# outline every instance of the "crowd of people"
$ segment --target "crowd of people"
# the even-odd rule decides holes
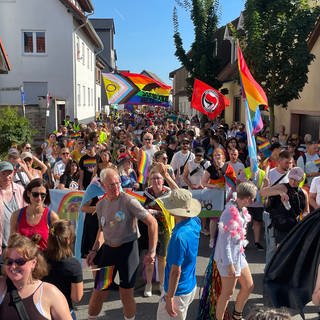
[[[188,307],[194,298],[196,283],[195,270],[200,234],[208,238],[208,247],[215,249],[213,258],[221,278],[222,288],[215,307],[215,319],[222,320],[237,281],[241,285],[232,316],[234,320],[242,319],[242,311],[253,287],[253,282],[244,253],[247,224],[252,220],[255,248],[260,251],[265,250],[267,264],[287,234],[313,210],[320,207],[320,164],[319,143],[306,134],[301,141],[297,133],[287,134],[283,125],[272,138],[266,129],[257,137],[259,170],[253,172],[247,147],[245,125],[234,122],[229,126],[219,117],[213,121],[201,122],[197,115],[190,119],[170,113],[161,107],[132,113],[125,111],[100,118],[86,125],[67,117],[57,131],[50,133],[40,146],[32,145],[31,141],[10,148],[6,157],[0,163],[0,236],[4,275],[11,280],[28,311],[32,304],[32,319],[67,319],[65,310],[70,309],[70,317],[75,318],[73,302],[79,302],[83,294],[81,265],[73,256],[74,233],[72,223],[60,219],[57,213],[49,209],[50,200],[49,189],[84,190],[81,209],[85,214],[81,247],[81,258],[96,271],[113,265],[120,276],[119,290],[125,319],[135,319],[136,310],[134,288],[142,256],[146,283],[143,296],[148,297],[154,295],[153,280],[154,266],[157,259],[160,298],[157,319],[186,319]],[[223,190],[225,208],[219,217],[197,218],[201,211],[201,203],[192,197],[192,191],[202,189]],[[96,319],[109,292],[95,288],[90,299],[88,319]],[[3,278],[0,283],[0,316],[8,312],[15,313],[14,306],[5,305],[10,297],[12,285]],[[314,294],[314,301],[319,304],[319,279]],[[148,163],[148,173],[140,171],[142,163]],[[48,300],[50,293],[58,298]],[[261,240],[264,235],[266,249]]]

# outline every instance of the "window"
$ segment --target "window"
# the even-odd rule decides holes
[[[26,54],[45,54],[46,52],[46,41],[45,32],[43,31],[24,31],[23,34],[23,52]]]
[[[80,45],[80,41],[78,35],[76,38],[76,59],[79,60],[81,59]]]
[[[80,84],[77,84],[77,105],[80,106],[81,106],[81,89]]]
[[[85,47],[83,41],[82,43],[82,58],[81,56],[82,60],[82,63],[85,64]]]
[[[90,88],[88,88],[88,106],[92,105],[91,104],[90,101],[91,103],[90,96]]]
[[[96,82],[97,84],[101,84],[101,70],[98,68],[96,68]]]
[[[89,48],[87,48],[87,67],[89,70],[90,66],[90,59]]]
[[[91,87],[91,106],[95,105],[94,104],[93,95],[93,90]]]
[[[87,105],[86,104],[86,89],[84,85],[83,87],[83,106]]]
[[[213,42],[213,57],[217,57],[218,51],[218,42],[216,37]]]

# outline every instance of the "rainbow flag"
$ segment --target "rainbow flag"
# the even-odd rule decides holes
[[[140,152],[141,152],[140,161],[138,167],[138,174],[139,172],[138,183],[142,184],[146,182],[147,178],[148,171],[150,163],[150,160],[148,156],[145,151],[141,149]]]
[[[256,143],[254,135],[263,129],[263,124],[260,112],[259,106],[261,105],[268,106],[267,98],[263,90],[260,86],[255,80],[252,76],[249,70],[242,54],[239,44],[237,50],[238,58],[238,66],[240,77],[240,82],[242,90],[242,94],[245,101],[246,128],[247,138],[248,151],[250,158],[250,164],[252,172],[256,173],[258,169],[258,163],[257,156]]]
[[[251,74],[249,69],[244,59],[240,46],[238,45],[237,51],[238,57],[238,65],[241,83],[243,97],[246,99],[248,104],[250,113],[250,117],[252,124],[253,131],[252,134],[259,132],[263,128],[263,124],[260,112],[259,106],[262,105],[268,107],[268,101],[265,93],[259,84],[255,80]]]
[[[142,195],[131,190],[126,190],[125,192],[130,195],[137,199],[142,205],[145,203],[147,198]]]
[[[270,147],[270,143],[271,142],[267,141],[263,143],[259,145],[258,144],[258,149],[261,151],[266,149]]]
[[[236,174],[232,166],[230,165],[228,165],[225,174],[225,181],[227,185],[231,190],[232,192],[235,191],[236,191],[236,181],[237,179]]]
[[[319,166],[320,164],[320,158],[316,160],[315,159],[314,163]]]
[[[114,266],[106,266],[97,271],[95,278],[94,287],[97,290],[101,291],[107,289],[110,285],[112,283],[113,277]]]
[[[260,136],[257,136],[256,139],[259,143],[263,143],[268,141],[268,139],[264,137]]]

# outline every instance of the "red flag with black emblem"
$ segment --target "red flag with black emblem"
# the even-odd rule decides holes
[[[195,78],[192,97],[191,106],[195,109],[208,116],[208,118],[212,120],[218,116],[225,108],[225,107],[230,105],[230,100],[217,90],[213,88],[205,83]]]

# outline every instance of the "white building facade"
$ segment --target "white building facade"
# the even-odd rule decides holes
[[[97,96],[101,91],[96,89],[96,54],[103,49],[102,43],[86,16],[93,13],[93,8],[90,0],[27,0],[0,0],[0,36],[6,44],[6,49],[11,65],[11,73],[0,77],[0,105],[22,105],[21,92],[24,92],[24,102],[26,107],[46,104],[46,97],[48,93],[51,97],[49,122],[52,129],[57,127],[68,113],[72,119],[76,117],[81,121],[93,119],[95,115]]]

